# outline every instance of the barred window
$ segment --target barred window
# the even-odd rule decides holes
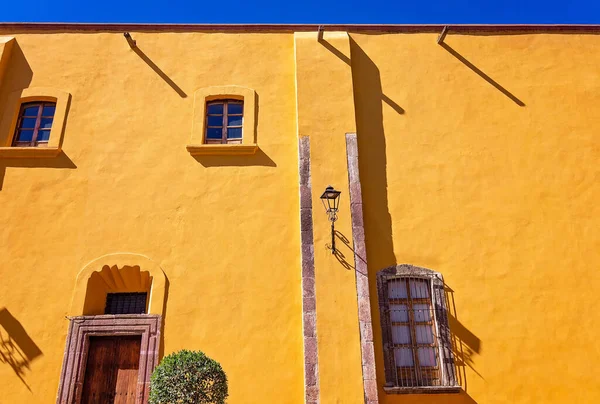
[[[443,279],[439,273],[430,270],[409,265],[399,265],[378,272],[378,287],[386,376],[386,383],[384,390],[389,393],[413,393],[442,390],[450,392],[459,391],[456,380],[445,302]]]
[[[107,296],[105,310],[105,314],[142,314],[146,313],[147,293],[143,292],[139,293],[108,293]]]

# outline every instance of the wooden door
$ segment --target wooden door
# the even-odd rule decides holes
[[[141,336],[127,336],[103,337],[90,337],[90,341],[82,394],[81,404],[135,404],[139,365],[141,341]]]

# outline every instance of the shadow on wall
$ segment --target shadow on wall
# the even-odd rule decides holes
[[[182,98],[186,98],[187,94],[162,70],[158,66],[138,47],[136,42],[126,36],[126,39],[131,49],[151,68]]]
[[[379,77],[379,71],[375,65],[355,42],[351,37],[350,40],[350,46],[351,58],[349,58],[322,37],[321,35],[318,40],[323,46],[339,58],[345,63],[352,66],[353,85],[355,81],[354,75],[355,71],[352,61],[355,60],[355,56],[358,56],[362,60],[361,56],[365,56],[373,65],[377,71],[377,81],[380,83],[378,88],[381,95],[378,97],[400,114],[404,114],[405,110],[382,92],[381,83]],[[363,54],[361,55],[355,54],[358,49]],[[356,93],[355,95],[355,103],[356,101]]]
[[[105,264],[100,271],[93,272],[90,276],[87,282],[86,292],[82,315],[101,315],[105,313],[106,302],[108,293],[130,293],[143,292],[150,296],[151,290],[152,278],[148,272],[140,270],[140,266],[131,266],[127,265],[119,268],[115,265],[111,266]]]
[[[277,166],[275,162],[259,148],[255,154],[251,155],[229,156],[217,155],[197,156],[193,156],[195,160],[205,167],[211,167],[240,166],[238,167],[247,166],[258,166],[275,167]]]
[[[16,100],[9,99],[9,95],[14,92],[28,88],[32,80],[33,72],[17,40],[13,45],[10,57],[3,77],[0,81],[0,145],[5,145],[8,141],[7,137],[12,136],[9,132],[12,118],[12,111],[6,112],[9,105]]]
[[[162,311],[163,315],[162,316],[162,320],[160,333],[159,350],[157,359],[159,364],[162,359],[164,355],[165,339],[165,329],[167,313],[166,307],[169,295],[170,282],[168,278],[165,273],[165,293],[163,306]]]
[[[392,235],[392,222],[388,205],[386,144],[383,123],[383,108],[388,107],[400,115],[404,115],[406,111],[383,93],[379,69],[376,65],[354,40],[350,38],[351,62],[359,156],[359,167],[361,179],[366,249],[368,254],[370,268],[384,268],[397,264]],[[448,304],[449,323],[458,382],[464,387],[460,394],[410,395],[384,395],[380,390],[380,401],[388,403],[433,403],[476,404],[475,400],[467,393],[466,366],[479,375],[474,368],[473,356],[481,351],[481,341],[463,325],[457,319],[453,290],[446,286],[446,297]],[[353,269],[353,249],[350,239],[340,232],[336,232],[336,238],[341,241],[336,250],[335,254],[342,267],[348,270]],[[371,301],[373,323],[374,327],[380,327],[376,297],[372,296]],[[324,46],[346,63],[350,65],[350,60],[326,41],[320,40]],[[376,284],[376,271],[370,271],[369,280],[372,285]],[[378,366],[383,366],[382,356],[376,354]],[[381,340],[375,342],[375,349],[382,350]],[[382,386],[384,382],[378,378],[378,385]],[[382,372],[378,372],[378,377],[382,376]],[[367,256],[358,258],[366,260]]]
[[[17,158],[0,160],[0,192],[2,189],[7,167],[45,168],[70,169],[76,169],[77,167],[71,159],[62,151],[57,157],[40,159],[32,158]]]
[[[525,106],[525,103],[485,73],[470,62],[460,54],[447,44],[442,41],[439,45],[481,77],[514,102],[521,107]]]
[[[386,144],[383,125],[383,102],[399,114],[404,114],[405,110],[383,94],[379,70],[375,64],[354,40],[350,37],[350,47],[352,62],[352,72],[358,147],[359,151],[359,167],[362,191],[366,249],[369,253],[371,266],[375,268],[384,268],[397,264],[393,246],[391,217],[388,206]],[[371,274],[369,282],[376,282],[375,274]]]
[[[344,234],[337,230],[335,230],[335,237],[343,244],[336,243],[336,249],[332,253],[345,270],[355,270],[355,257],[362,261],[366,263],[366,259],[358,254],[354,249],[350,241]],[[331,250],[332,248],[331,244],[327,243],[326,246],[327,249]]]
[[[147,306],[146,313],[156,313],[155,308],[151,311],[150,308],[151,301],[149,300],[152,295],[156,279],[149,271],[144,270],[138,265],[124,265],[120,267],[117,265],[103,265],[101,270],[92,272],[86,282],[86,287],[85,296],[81,313],[77,313],[77,315],[91,316],[105,314],[106,303],[108,293],[130,293],[143,292],[147,293]],[[165,281],[164,292],[164,298],[160,312],[162,316],[160,335],[159,354],[158,361],[164,356],[164,333],[166,321],[166,308],[168,299],[170,283],[168,277],[162,272]]]
[[[13,111],[6,111],[14,103],[18,102],[18,99],[9,99],[9,94],[29,87],[33,74],[32,70],[25,57],[18,43],[15,43],[12,50],[10,59],[4,77],[0,83],[0,111],[4,112],[0,117],[2,117],[0,124],[0,145],[5,145],[9,142],[13,135],[10,131],[11,120]],[[4,159],[0,160],[0,191],[2,190],[7,167],[36,168],[48,168],[71,169],[77,168],[65,153],[61,152],[57,157],[45,159],[25,158]],[[66,117],[68,117],[69,107],[67,107]]]
[[[483,376],[474,368],[474,356],[481,353],[481,343],[480,339],[464,326],[458,319],[454,297],[454,291],[445,283],[444,288],[450,333],[455,364],[457,381],[462,386],[465,391],[468,391],[468,387],[466,375],[466,370],[467,366],[473,372],[483,379]]]
[[[466,373],[467,366],[473,372],[483,379],[483,376],[474,368],[474,356],[481,353],[481,340],[464,326],[458,319],[454,297],[454,291],[446,284],[444,284],[444,289],[450,333],[450,337],[454,359],[455,371],[457,383],[464,389],[460,394],[442,395],[432,395],[428,402],[435,403],[461,403],[465,404],[476,403],[467,393],[468,389]],[[349,270],[354,270],[353,260],[355,252],[348,238],[340,232],[336,230],[335,235],[342,245],[336,243],[336,249],[333,253],[344,269]],[[404,399],[397,398],[399,403],[411,402]],[[364,261],[364,257],[357,255],[357,258]],[[375,316],[379,316],[378,311],[371,314]],[[327,249],[331,249],[331,245],[327,245]],[[393,398],[390,402],[395,402]]]
[[[24,379],[27,370],[30,370],[30,363],[44,354],[29,336],[21,324],[5,307],[0,310],[0,363],[9,365],[27,388],[31,391]]]

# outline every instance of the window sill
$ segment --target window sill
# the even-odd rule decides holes
[[[187,145],[186,148],[192,156],[213,155],[250,155],[255,154],[258,148],[258,144],[248,144],[250,145],[242,144],[203,144],[199,145]]]
[[[0,147],[0,158],[50,158],[55,157],[61,153],[61,149],[56,147]]]
[[[390,387],[384,386],[383,389],[388,394],[451,394],[460,393],[462,389],[460,386],[441,386],[419,387]]]

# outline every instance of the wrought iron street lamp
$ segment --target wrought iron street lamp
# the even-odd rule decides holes
[[[337,214],[339,206],[340,196],[341,192],[336,190],[332,186],[328,186],[320,198],[322,201],[324,207],[325,207],[328,218],[331,223],[332,250],[332,254],[335,254],[335,231],[334,224],[337,219]]]

